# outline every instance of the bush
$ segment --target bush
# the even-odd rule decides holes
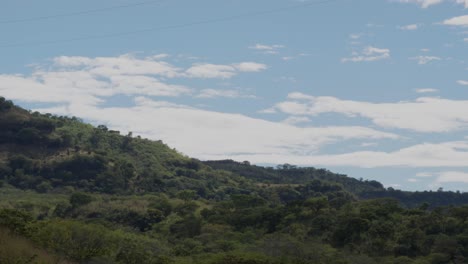
[[[84,224],[79,222],[69,221],[53,221],[36,224],[35,227],[36,232],[32,235],[35,242],[44,247],[55,251],[75,261],[84,262],[97,257],[105,256],[113,250],[115,244],[110,235],[109,231],[103,227],[99,225]]]
[[[33,221],[33,217],[29,213],[13,209],[2,209],[0,212],[0,225],[7,228],[16,234],[21,235],[29,235],[30,231],[30,225]]]
[[[75,193],[70,196],[70,203],[74,209],[84,205],[88,204],[94,200],[93,197],[87,194],[83,193]]]

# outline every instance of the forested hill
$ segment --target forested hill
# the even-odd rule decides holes
[[[123,135],[102,125],[94,127],[74,117],[66,117],[27,111],[0,97],[0,263],[59,263],[240,264],[383,264],[468,263],[468,206],[453,206],[465,203],[467,194],[448,192],[405,192],[384,188],[379,182],[359,180],[322,169],[300,168],[285,164],[272,169],[229,160],[203,162],[183,155],[159,141],[152,141],[131,134]]]
[[[231,160],[209,161],[204,162],[184,156],[160,141],[153,141],[129,134],[121,136],[119,131],[110,130],[104,125],[94,127],[75,117],[56,116],[27,111],[0,97],[0,181],[21,189],[31,189],[42,192],[60,191],[69,188],[86,191],[123,194],[154,192],[176,193],[181,190],[192,189],[201,197],[209,199],[221,199],[228,194],[242,194],[256,192],[280,192],[283,202],[305,196],[303,191],[313,185],[322,185],[341,190],[346,196],[355,199],[364,199],[388,197],[396,198],[406,206],[413,207],[428,203],[431,207],[447,205],[455,205],[468,203],[468,194],[449,192],[406,192],[384,188],[382,184],[376,181],[360,180],[331,172],[325,169],[301,168],[287,164],[271,168],[252,165],[248,162],[236,162]]]
[[[0,104],[0,178],[13,186],[23,189],[32,189],[42,192],[47,192],[57,189],[70,187],[86,191],[113,193],[176,192],[180,190],[193,189],[203,198],[220,198],[227,193],[248,193],[267,187],[267,184],[276,184],[292,191],[315,180],[329,184],[338,184],[337,188],[343,188],[352,194],[360,191],[383,190],[382,185],[377,182],[362,182],[342,175],[338,175],[322,169],[318,170],[312,168],[297,170],[285,165],[276,170],[247,164],[225,161],[203,163],[180,154],[161,142],[135,137],[130,133],[124,136],[103,126],[94,127],[74,117],[54,116],[49,114],[31,113],[2,98]]]
[[[339,184],[346,191],[353,194],[359,199],[392,198],[396,199],[407,207],[412,208],[424,205],[433,208],[440,206],[468,204],[468,193],[464,193],[449,191],[420,191],[414,192],[397,190],[393,188],[385,188],[380,182],[372,180],[360,180],[344,175],[331,172],[325,169],[307,168],[303,168],[288,164],[279,165],[275,168],[271,167],[264,167],[252,165],[247,162],[236,162],[232,160],[221,160],[217,161],[205,161],[204,163],[213,168],[232,172],[270,186],[290,184],[291,185],[299,185],[313,180],[317,180]]]

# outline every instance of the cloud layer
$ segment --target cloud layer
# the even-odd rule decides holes
[[[431,132],[449,132],[468,128],[468,101],[464,100],[453,100],[429,97],[420,97],[413,101],[404,101],[392,103],[377,103],[360,101],[344,100],[334,97],[312,96],[301,93],[289,93],[287,101],[281,102],[275,105],[270,111],[279,111],[290,115],[301,116],[315,116],[326,113],[338,113],[352,118],[361,117],[371,120],[374,124],[384,128],[394,128],[426,133]]]
[[[185,153],[200,158],[237,158],[243,155],[279,155],[301,157],[319,152],[323,146],[351,140],[387,139],[392,140],[398,139],[399,135],[370,128],[355,126],[301,127],[294,125],[307,120],[295,118],[279,122],[274,122],[242,115],[203,110],[194,106],[173,103],[160,99],[187,96],[202,98],[216,98],[223,97],[234,98],[245,97],[254,98],[254,95],[244,95],[239,90],[225,89],[197,89],[173,83],[181,79],[202,78],[214,78],[223,79],[230,78],[237,74],[263,71],[268,67],[263,64],[252,62],[221,64],[195,63],[189,68],[178,67],[162,60],[168,55],[137,58],[130,54],[116,57],[60,57],[52,59],[52,64],[39,66],[29,75],[0,75],[0,93],[10,99],[35,103],[46,103],[47,106],[35,110],[61,115],[75,115],[98,124],[105,124],[114,129],[124,132],[132,131],[137,134],[154,139],[161,139]],[[111,107],[105,105],[110,98],[117,95],[124,95],[133,100],[128,107]],[[272,159],[267,158],[261,162],[270,162]]]

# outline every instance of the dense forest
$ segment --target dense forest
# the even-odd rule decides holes
[[[180,263],[235,264],[289,264],[322,263],[357,264],[378,263],[383,264],[468,263],[468,201],[468,194],[457,192],[408,192],[386,188],[377,181],[360,180],[331,172],[325,169],[303,168],[288,164],[267,168],[230,160],[214,161],[201,161],[183,155],[160,141],[154,141],[129,134],[123,135],[102,125],[94,127],[76,118],[27,111],[0,97],[0,263],[133,263],[176,264]]]

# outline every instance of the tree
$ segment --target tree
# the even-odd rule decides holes
[[[187,202],[195,199],[196,195],[196,192],[193,190],[184,190],[177,193],[177,197],[185,202]]]
[[[73,193],[70,197],[69,201],[73,208],[77,208],[84,205],[88,204],[93,201],[93,197],[87,194],[83,193]]]

